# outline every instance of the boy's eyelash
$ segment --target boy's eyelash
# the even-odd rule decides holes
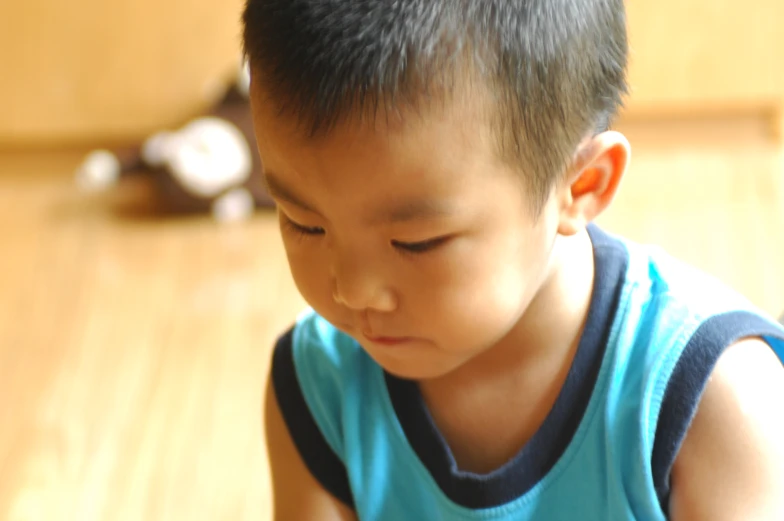
[[[443,236],[424,241],[409,243],[394,240],[391,242],[394,247],[403,253],[410,254],[422,254],[433,250],[447,241],[449,237]],[[284,215],[284,225],[292,231],[304,237],[311,237],[325,234],[325,230],[320,227],[311,227],[302,225],[294,221],[289,217]]]
[[[408,243],[397,241],[392,241],[392,245],[403,253],[410,254],[422,254],[430,251],[445,243],[449,238],[445,236],[414,243]]]
[[[315,236],[322,235],[326,232],[322,227],[310,227],[298,224],[285,215],[284,217],[284,224],[291,230],[303,236]]]

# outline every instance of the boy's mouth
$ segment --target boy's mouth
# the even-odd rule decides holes
[[[412,341],[414,339],[410,337],[402,337],[380,336],[374,336],[363,333],[364,338],[370,342],[374,344],[390,347],[395,346],[401,345]]]

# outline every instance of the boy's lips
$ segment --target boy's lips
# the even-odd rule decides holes
[[[387,346],[395,346],[404,344],[410,342],[415,339],[411,337],[404,337],[382,336],[374,336],[363,332],[363,335],[369,342],[380,345]]]

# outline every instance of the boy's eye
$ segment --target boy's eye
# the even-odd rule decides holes
[[[392,245],[398,249],[408,253],[424,253],[434,249],[446,242],[450,238],[445,236],[431,239],[424,241],[410,243],[397,241],[392,241]]]
[[[299,224],[292,220],[288,216],[284,216],[284,224],[288,227],[293,231],[302,235],[314,236],[319,235],[323,235],[326,231],[320,227],[311,227]]]

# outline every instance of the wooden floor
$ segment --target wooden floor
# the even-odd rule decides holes
[[[272,216],[262,214],[246,225],[220,228],[206,219],[172,220],[150,214],[142,186],[130,185],[120,194],[85,199],[75,191],[69,175],[80,156],[70,152],[38,154],[16,152],[0,155],[0,521],[199,521],[203,520],[262,521],[269,519],[268,479],[260,425],[260,396],[272,341],[303,305],[292,284]],[[769,141],[757,122],[740,122],[719,126],[702,123],[624,124],[635,147],[633,166],[614,208],[600,222],[606,227],[641,241],[655,242],[735,286],[771,314],[784,310],[784,165],[780,147]]]

